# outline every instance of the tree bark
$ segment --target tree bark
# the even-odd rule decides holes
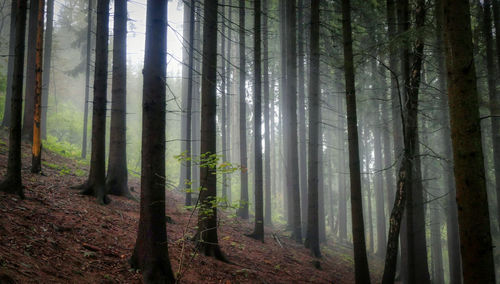
[[[240,143],[240,162],[242,169],[240,176],[240,207],[237,215],[243,219],[249,219],[248,208],[248,171],[247,152],[246,129],[246,71],[245,38],[245,0],[239,0],[239,44],[240,68],[239,77],[240,81],[239,90],[239,99],[240,97],[239,108],[240,114],[239,119],[240,133],[239,131]]]
[[[85,184],[81,185],[82,194],[95,196],[100,204],[108,204],[110,201],[106,194],[105,175],[105,144],[106,122],[107,83],[108,65],[108,44],[109,22],[109,0],[98,0],[97,15],[96,52],[95,67],[93,108],[92,125],[92,134],[91,157],[89,177]]]
[[[436,53],[437,61],[439,90],[441,93],[441,109],[439,119],[442,126],[441,137],[443,153],[444,157],[449,160],[444,166],[445,174],[444,185],[444,189],[448,192],[446,216],[447,236],[447,243],[449,267],[449,274],[450,283],[460,283],[462,279],[462,274],[460,258],[460,245],[458,227],[457,206],[455,197],[456,193],[453,174],[453,158],[450,125],[446,79],[445,60],[443,35],[443,27],[442,0],[437,0],[435,5],[436,33]]]
[[[24,194],[21,177],[21,131],[22,109],[23,79],[25,43],[25,35],[27,11],[27,0],[17,0],[16,3],[15,46],[15,53],[13,70],[12,87],[11,108],[10,112],[11,116],[10,120],[9,139],[9,148],[7,169],[7,173],[5,179],[0,185],[0,190],[8,193],[17,194],[24,199]]]
[[[351,191],[351,203],[352,227],[354,251],[355,273],[355,277],[356,283],[370,283],[370,276],[368,268],[364,230],[363,212],[361,188],[360,165],[358,135],[356,101],[355,84],[352,42],[351,13],[350,0],[342,0],[342,26],[343,38],[344,60],[346,95],[349,150],[349,160]]]
[[[216,100],[217,51],[217,11],[218,1],[205,2],[204,9],[203,36],[203,46],[201,104],[202,106],[201,115],[202,119],[201,128],[201,152],[202,160],[208,159],[210,162],[216,153],[216,115],[217,111]],[[216,165],[211,164],[201,165],[200,172],[200,183],[201,189],[199,199],[198,226],[197,240],[201,251],[204,255],[213,257],[219,260],[226,261],[218,244],[217,225],[217,209],[216,188],[217,184],[216,175]]]
[[[126,54],[127,14],[127,0],[114,0],[115,7],[114,12],[113,63],[112,96],[109,157],[108,164],[108,170],[106,180],[106,190],[109,194],[132,197],[128,187],[128,177],[126,147],[126,102],[127,90],[126,83],[127,69]]]
[[[165,202],[165,135],[166,87],[165,83],[166,73],[167,31],[167,1],[159,0],[148,0],[147,5],[146,28],[146,40],[144,66],[143,99],[143,111],[141,167],[141,197],[140,216],[138,234],[133,254],[130,261],[133,268],[142,270],[144,283],[176,283],[169,259],[167,235],[166,229]]]
[[[316,257],[320,257],[321,255],[319,244],[319,202],[324,202],[323,198],[320,201],[318,197],[319,177],[319,169],[320,137],[320,97],[319,64],[320,60],[319,41],[320,13],[320,0],[311,0],[311,7],[310,47],[310,55],[309,106],[309,129],[308,178],[308,212],[307,233],[305,241],[305,246],[311,250],[312,254]]]
[[[48,100],[49,93],[50,87],[51,73],[52,45],[53,39],[54,5],[54,0],[47,0],[46,25],[45,40],[43,64],[42,85],[42,97],[41,130],[42,139],[47,139],[47,122]]]
[[[36,41],[35,74],[35,79],[34,106],[33,111],[33,129],[32,138],[33,136],[32,145],[32,162],[31,173],[41,173],[41,153],[42,149],[41,136],[41,116],[42,104],[41,100],[42,92],[42,88],[43,44],[44,26],[45,4],[45,0],[31,0],[34,1],[38,1],[37,26]]]
[[[458,210],[458,217],[463,268],[463,283],[495,283],[495,277],[488,207],[483,152],[481,142],[478,95],[477,90],[473,51],[469,1],[464,0],[458,1],[443,0],[443,21],[445,34],[448,92],[453,150],[455,182],[457,191],[456,198]]]
[[[272,216],[271,193],[271,186],[272,182],[271,171],[271,136],[270,119],[274,120],[274,116],[270,118],[270,109],[269,104],[271,103],[269,94],[270,92],[269,87],[270,83],[269,78],[269,63],[268,24],[269,10],[268,6],[269,2],[268,0],[262,0],[262,6],[264,16],[262,20],[263,44],[263,72],[264,116],[264,129],[265,135],[264,139],[265,151],[264,163],[265,179],[264,183],[265,197],[265,202],[264,206],[265,210],[264,224],[268,225],[272,225]]]
[[[81,157],[84,159],[86,158],[87,150],[87,145],[88,137],[87,139],[88,125],[88,105],[90,94],[90,83],[91,61],[92,39],[92,16],[93,0],[89,0],[88,2],[87,21],[88,25],[87,30],[86,64],[85,85],[85,92],[84,111],[83,130],[82,149],[82,153]]]
[[[307,223],[308,217],[307,218],[308,206],[308,181],[307,170],[308,166],[307,161],[307,135],[306,126],[305,103],[306,98],[305,93],[305,75],[300,75],[298,78],[298,118],[299,148],[299,176],[300,186],[301,208],[301,214],[304,233],[307,227]],[[304,49],[304,33],[306,33],[306,29],[304,27],[304,14],[303,16],[304,5],[303,0],[298,0],[298,7],[297,11],[298,27],[297,40],[298,54],[298,74],[306,74],[304,70],[304,62],[305,58]]]
[[[262,137],[261,133],[262,117],[262,108],[261,89],[262,85],[261,58],[261,0],[254,0],[254,73],[254,126],[254,161],[255,165],[254,176],[255,212],[255,223],[254,232],[250,235],[254,238],[258,240],[264,241],[264,215],[263,192],[263,180],[262,157]]]
[[[500,5],[499,0],[491,0],[492,3],[494,24],[496,36],[496,45],[497,59],[498,63],[497,70],[500,70],[500,40],[499,36],[500,32]]]
[[[296,24],[296,8],[295,1],[286,1],[285,5],[286,11],[286,17],[287,31],[286,35],[287,55],[287,65],[286,72],[287,76],[285,108],[284,119],[285,137],[286,183],[288,190],[289,206],[292,206],[291,210],[292,224],[292,239],[299,243],[302,243],[301,219],[300,198],[299,170],[297,126],[297,63],[296,40],[297,25]]]
[[[17,5],[18,5],[17,1],[13,0],[11,3],[10,28],[9,35],[9,52],[7,72],[7,76],[6,97],[4,108],[4,114],[2,122],[2,127],[10,127],[11,112],[11,107],[13,79],[16,45],[16,37],[15,39],[16,31],[16,27]]]

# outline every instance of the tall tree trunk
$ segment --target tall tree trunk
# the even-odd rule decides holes
[[[352,227],[354,251],[355,273],[355,277],[356,283],[370,283],[370,277],[367,258],[364,230],[363,212],[361,188],[360,163],[358,137],[355,85],[355,77],[353,59],[350,0],[342,0],[342,26],[343,38],[344,60],[346,95],[349,150],[349,164],[350,174]]]
[[[193,191],[192,182],[192,172],[191,165],[192,155],[191,151],[192,139],[192,120],[193,92],[193,88],[194,48],[195,8],[195,0],[191,0],[189,5],[185,4],[184,9],[189,9],[189,22],[188,45],[188,66],[187,87],[186,122],[186,129],[185,133],[186,145],[186,159],[184,168],[180,169],[185,171],[185,178],[184,185],[186,192],[185,206],[192,206],[192,189]]]
[[[319,171],[322,170],[319,166],[320,138],[320,92],[319,69],[320,59],[319,42],[320,12],[319,8],[320,4],[320,0],[311,0],[311,7],[310,49],[310,55],[309,106],[309,151],[308,155],[309,159],[308,164],[309,169],[308,182],[308,212],[307,233],[305,241],[305,246],[310,249],[315,257],[320,257],[321,255],[319,244],[319,202],[324,202],[323,198],[320,201],[318,197],[319,177]]]
[[[201,127],[201,62],[202,58],[201,54],[202,50],[202,30],[201,23],[203,16],[203,10],[201,5],[196,5],[196,3],[201,3],[195,0],[195,15],[197,15],[195,25],[193,41],[196,52],[193,52],[194,60],[194,69],[198,75],[197,78],[192,80],[193,82],[192,129],[192,136],[191,153],[193,161],[200,161]],[[192,200],[194,193],[199,196],[200,182],[200,168],[199,163],[192,163],[191,174],[192,178],[192,182],[191,186],[192,190]],[[190,204],[196,203],[193,199]]]
[[[478,97],[473,52],[469,1],[464,0],[458,1],[443,0],[443,21],[445,34],[448,92],[453,150],[455,183],[457,192],[456,197],[458,209],[458,216],[464,283],[495,283],[495,275],[489,217],[485,173],[481,140]]]
[[[205,2],[204,9],[203,36],[203,46],[201,103],[202,107],[201,114],[202,119],[201,128],[201,155],[211,163],[211,157],[216,154],[216,115],[217,111],[216,100],[217,51],[217,11],[218,1]],[[216,175],[216,165],[211,164],[209,165],[202,165],[200,172],[200,183],[201,189],[199,199],[198,228],[197,238],[198,244],[202,253],[207,256],[211,256],[217,259],[225,261],[225,257],[222,253],[218,244],[217,225],[217,207],[213,205],[216,200],[216,188],[217,184]]]
[[[444,157],[450,161],[444,164],[445,175],[444,182],[444,189],[448,194],[446,202],[447,245],[450,283],[460,283],[462,279],[462,274],[460,258],[460,247],[456,198],[456,193],[453,174],[453,158],[450,125],[446,79],[445,60],[443,35],[443,27],[442,0],[436,0],[435,6],[436,32],[436,53],[437,61],[439,90],[441,93],[441,109],[439,119],[442,126],[441,137],[443,153]]]
[[[227,132],[226,101],[227,97],[226,88],[226,84],[228,84],[226,73],[226,62],[225,53],[226,45],[225,41],[226,37],[226,32],[225,23],[221,23],[221,28],[222,32],[221,41],[221,88],[220,86],[221,94],[220,112],[221,120],[220,126],[221,128],[221,135],[222,157],[222,161],[225,165],[227,162],[227,154],[228,150],[227,143]],[[223,170],[222,175],[222,199],[225,200],[227,199],[227,193],[228,189],[227,182],[228,178],[227,174]],[[226,17],[227,15],[225,11],[226,1],[222,0],[221,7],[222,11],[220,13]]]
[[[0,190],[9,193],[17,194],[24,199],[24,195],[21,177],[21,131],[22,109],[23,80],[24,68],[25,37],[27,6],[27,0],[16,0],[16,13],[14,66],[13,67],[11,107],[10,114],[11,113],[9,135],[9,148],[7,169],[7,173],[5,179],[0,185]]]
[[[287,31],[286,35],[287,51],[287,82],[286,86],[287,94],[286,93],[284,120],[285,131],[286,173],[286,185],[287,185],[291,208],[292,226],[292,237],[296,242],[301,243],[302,241],[301,220],[300,199],[299,168],[297,126],[297,65],[296,42],[296,33],[297,29],[296,20],[296,8],[295,1],[286,1],[285,5],[286,9],[286,15]]]
[[[231,88],[233,85],[235,80],[232,77],[233,71],[231,58],[232,50],[232,19],[232,8],[229,4],[228,9],[228,17],[231,21],[226,24],[228,25],[227,44],[227,53],[226,58],[227,62],[226,81],[226,103],[224,107],[225,109],[226,121],[225,125],[226,129],[226,145],[229,149],[226,149],[226,159],[230,164],[232,160],[231,155],[231,121],[232,123],[231,114],[232,114],[231,109],[232,104],[231,97],[232,91],[231,93]],[[231,183],[231,178],[230,176],[226,178],[227,196],[227,200],[229,204],[232,204],[231,194],[232,190]],[[233,2],[229,0],[230,4]]]
[[[264,100],[264,121],[265,135],[264,139],[265,149],[265,165],[264,163],[265,175],[264,187],[265,193],[265,202],[264,207],[265,214],[264,223],[267,225],[272,225],[272,216],[271,193],[271,186],[272,182],[271,175],[271,136],[270,119],[274,120],[274,116],[270,117],[270,109],[269,104],[271,103],[269,93],[270,92],[269,87],[270,83],[269,78],[269,64],[268,37],[268,18],[269,6],[268,8],[269,0],[263,0],[263,12],[264,16],[262,20],[263,44],[263,86]]]
[[[248,173],[247,152],[246,129],[246,71],[245,38],[245,12],[246,14],[245,5],[246,1],[240,0],[239,3],[239,51],[240,61],[239,70],[240,68],[239,77],[240,81],[239,90],[239,95],[240,101],[239,106],[240,114],[239,118],[240,134],[239,132],[240,140],[240,162],[242,169],[241,173],[240,186],[241,193],[240,196],[240,207],[238,211],[238,216],[244,219],[249,219],[248,208]]]
[[[42,86],[42,96],[41,129],[41,133],[42,139],[47,139],[47,122],[48,100],[50,86],[51,74],[51,66],[52,50],[53,34],[54,4],[54,0],[47,0],[47,9],[46,14],[47,18],[46,23],[44,54],[43,63]]]
[[[307,223],[308,217],[307,218],[308,206],[308,195],[307,191],[308,187],[307,164],[307,137],[306,126],[305,103],[305,75],[300,75],[298,78],[298,111],[299,155],[299,176],[300,186],[301,208],[301,213],[303,228],[303,233],[307,227]],[[304,27],[304,14],[303,16],[304,5],[303,0],[298,0],[298,7],[297,11],[298,27],[297,39],[298,53],[298,74],[305,74],[304,67],[304,34],[306,30]]]
[[[22,130],[22,138],[29,141],[32,141],[33,130],[34,112],[33,113],[36,85],[35,87],[36,65],[36,51],[37,29],[38,25],[37,24],[38,9],[39,1],[30,1],[29,15],[28,38],[27,60],[26,65],[27,68],[26,73],[26,82],[25,95],[23,119]]]
[[[38,1],[37,25],[36,42],[35,72],[35,79],[34,106],[33,111],[33,129],[32,138],[33,136],[32,145],[32,162],[31,173],[41,173],[41,153],[42,149],[41,136],[41,116],[42,104],[41,100],[42,92],[42,88],[43,44],[44,26],[45,4],[45,0],[31,0],[34,1]]]
[[[81,156],[84,160],[86,157],[87,149],[87,145],[88,137],[87,139],[88,125],[88,105],[90,97],[90,83],[91,61],[92,39],[92,16],[93,0],[89,0],[88,2],[87,21],[88,25],[87,29],[86,54],[86,63],[85,86],[85,92],[84,111],[83,130],[83,134]]]
[[[92,136],[91,155],[90,170],[88,180],[79,188],[83,189],[81,193],[85,195],[91,195],[97,197],[97,201],[101,204],[105,204],[109,203],[109,199],[106,195],[105,176],[105,148],[106,116],[107,86],[108,62],[109,5],[109,0],[98,0],[97,15],[96,52],[95,67],[93,108],[92,125]]]
[[[6,97],[4,108],[4,114],[2,122],[2,127],[10,127],[11,112],[11,104],[13,87],[13,78],[14,66],[16,47],[16,37],[15,39],[16,31],[16,20],[18,1],[14,0],[11,3],[10,28],[9,35],[9,52],[7,72],[7,76]]]
[[[254,232],[250,235],[254,238],[258,240],[264,241],[264,221],[263,186],[262,152],[262,137],[261,132],[262,118],[261,79],[262,75],[261,68],[261,0],[254,0],[254,100],[253,98],[254,106],[254,161],[255,165],[254,176],[255,212],[255,223]]]
[[[497,59],[498,63],[497,70],[500,70],[500,5],[499,0],[491,0],[492,2],[494,24],[496,36],[496,45]]]
[[[190,181],[187,178],[187,172],[190,170],[187,165],[190,158],[190,156],[187,150],[187,145],[191,143],[187,138],[188,134],[187,133],[187,120],[189,115],[187,110],[189,102],[188,95],[189,81],[188,74],[190,66],[189,65],[189,58],[192,54],[189,54],[189,49],[192,44],[190,37],[190,24],[191,26],[190,11],[190,1],[183,1],[183,27],[182,36],[183,40],[182,57],[182,80],[181,115],[180,140],[180,149],[183,159],[180,163],[179,181],[177,189],[182,192],[186,191],[186,199],[185,203],[188,207],[191,203],[190,198],[189,185]]]
[[[338,142],[340,154],[339,160],[340,166],[339,165],[340,171],[338,179],[339,195],[339,236],[341,242],[347,242],[347,202],[348,198],[346,190],[347,190],[345,180],[346,180],[344,172],[345,166],[345,144],[344,140],[345,134],[345,128],[344,105],[344,101],[341,95],[339,95],[337,101],[339,115],[338,118],[338,125],[339,131],[338,138]],[[340,87],[338,91],[340,92]]]
[[[127,14],[127,0],[114,0],[114,15],[113,58],[112,96],[109,157],[108,164],[108,170],[106,180],[106,187],[109,194],[124,196],[131,196],[128,187],[128,176],[126,152],[126,97],[127,93],[126,88],[126,73],[127,69],[126,54]]]
[[[144,62],[142,143],[141,164],[141,191],[140,216],[138,234],[133,254],[130,261],[133,268],[142,270],[144,283],[175,283],[174,277],[169,258],[165,217],[165,129],[166,87],[165,83],[166,73],[167,31],[167,1],[159,0],[148,0],[147,4],[145,57]]]
[[[381,135],[382,129],[378,129],[375,131],[373,131],[374,137],[374,150],[375,178],[375,195],[376,209],[377,249],[377,254],[382,257],[384,256],[386,249],[386,224],[384,210],[384,192],[382,170],[383,170],[382,161],[382,146]],[[376,110],[375,114],[378,116],[377,122],[381,122],[380,116],[383,111],[379,102],[375,104]],[[391,186],[386,187],[391,189]]]
[[[279,0],[280,20],[280,38],[281,60],[280,59],[281,66],[280,91],[280,102],[279,131],[281,132],[280,146],[280,155],[284,164],[285,150],[285,125],[284,121],[285,115],[285,108],[287,97],[287,25],[286,0]],[[291,215],[292,211],[291,198],[289,190],[285,184],[287,172],[287,167],[281,167],[282,169],[280,174],[281,176],[279,185],[282,189],[283,197],[283,205],[287,222],[287,228],[292,228],[292,219]]]
[[[497,77],[494,59],[493,42],[491,19],[491,4],[490,0],[484,0],[481,8],[482,10],[482,30],[486,52],[487,83],[489,100],[489,107],[491,118],[491,132],[493,148],[493,156],[495,180],[495,185],[497,196],[497,217],[500,221],[500,194],[500,118],[495,117],[499,112],[500,101],[496,89],[495,77]]]

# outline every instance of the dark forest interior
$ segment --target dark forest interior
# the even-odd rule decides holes
[[[0,0],[0,283],[478,283],[500,283],[495,273],[500,273],[500,161],[500,0]]]

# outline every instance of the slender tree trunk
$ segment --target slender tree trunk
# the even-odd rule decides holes
[[[301,212],[303,228],[304,234],[307,227],[308,195],[307,191],[308,187],[307,164],[307,137],[306,126],[305,103],[305,75],[300,75],[298,78],[298,111],[299,155],[299,176],[300,186],[301,208]],[[298,0],[298,7],[297,11],[298,27],[297,39],[298,51],[298,74],[305,74],[304,69],[304,34],[306,30],[304,27],[304,14],[303,16],[304,5],[303,0]]]
[[[87,151],[87,145],[88,137],[87,139],[88,125],[88,105],[90,97],[90,83],[91,61],[92,39],[92,14],[93,0],[88,1],[87,21],[88,25],[87,29],[87,33],[86,62],[85,89],[84,114],[83,129],[82,152],[82,158],[85,159]]]
[[[345,117],[343,116],[344,112],[344,101],[340,95],[339,95],[337,100],[339,116],[338,117],[338,129],[339,127],[338,141],[340,156],[339,162],[340,164],[340,171],[338,180],[339,194],[339,200],[342,202],[339,202],[339,237],[342,242],[347,242],[347,201],[348,199],[346,190],[345,173],[345,145],[344,141],[345,133]]]
[[[231,113],[232,115],[231,108],[232,104],[231,97],[232,97],[231,86],[233,86],[233,82],[235,81],[232,77],[233,72],[232,65],[231,57],[232,51],[232,45],[231,43],[233,39],[232,36],[232,8],[229,4],[228,11],[228,17],[231,21],[226,24],[228,25],[227,44],[227,52],[226,59],[228,63],[227,65],[226,78],[226,103],[224,107],[226,116],[226,145],[229,149],[226,149],[226,160],[231,163],[231,126]],[[231,176],[228,176],[226,180],[227,194],[227,198],[228,204],[232,204],[231,193],[232,192],[231,185]],[[230,5],[233,1],[229,0]]]
[[[53,34],[54,4],[54,0],[47,0],[47,6],[46,17],[47,15],[46,25],[44,53],[43,63],[42,86],[42,99],[41,122],[41,133],[42,139],[47,139],[47,121],[48,99],[50,86],[51,74],[51,66],[52,50]]]
[[[41,136],[41,122],[42,98],[41,100],[42,92],[42,88],[43,44],[44,26],[45,4],[45,0],[31,0],[34,1],[38,1],[37,25],[36,44],[35,73],[35,84],[34,101],[33,116],[34,122],[33,120],[32,147],[32,162],[31,173],[41,173],[41,153],[42,149]]]
[[[191,159],[192,159],[191,147],[192,143],[192,121],[193,91],[193,86],[194,50],[195,6],[195,0],[191,0],[189,5],[185,4],[184,9],[189,9],[189,19],[188,50],[189,48],[188,57],[187,95],[186,116],[186,133],[185,131],[186,145],[185,178],[185,185],[186,193],[185,206],[192,206],[192,192],[193,188],[191,179],[192,179]],[[183,169],[181,166],[181,172]]]
[[[165,129],[166,87],[165,83],[166,73],[167,31],[167,1],[159,0],[148,0],[147,5],[145,58],[144,62],[142,143],[141,164],[141,197],[140,216],[138,234],[131,262],[133,268],[142,270],[144,283],[175,283],[174,277],[169,258],[165,216]]]
[[[284,137],[285,130],[284,115],[287,96],[287,46],[287,24],[286,20],[287,16],[286,9],[286,0],[279,0],[280,12],[280,35],[281,63],[280,93],[281,97],[280,102],[279,131],[281,132],[280,147],[280,153],[283,159],[282,160],[284,163],[285,141],[285,135]],[[287,222],[287,228],[292,228],[292,219],[291,215],[292,211],[291,199],[288,188],[284,185],[288,168],[286,165],[282,169],[280,183],[279,183],[283,193],[283,205]]]
[[[238,211],[238,216],[244,219],[249,219],[248,208],[248,171],[247,152],[246,129],[246,71],[245,38],[245,1],[241,0],[239,2],[239,39],[240,73],[239,71],[240,79],[239,93],[240,99],[239,107],[240,113],[239,121],[240,131],[240,162],[242,169],[241,173],[240,186],[241,193],[240,196],[240,207]]]
[[[13,80],[14,66],[16,47],[16,37],[15,39],[16,31],[16,21],[18,1],[14,0],[11,3],[10,28],[9,37],[9,52],[7,72],[7,81],[6,98],[4,108],[4,114],[2,122],[2,127],[10,127],[11,111],[11,104],[13,87]]]
[[[500,5],[499,0],[491,0],[492,4],[493,12],[493,17],[496,36],[496,45],[497,59],[498,63],[497,70],[500,70],[500,20]]]
[[[440,207],[436,208],[430,208],[431,212],[431,247],[432,265],[434,273],[433,274],[433,283],[439,284],[444,282],[444,274],[442,254],[441,228],[441,217],[439,213]]]
[[[261,70],[261,4],[261,0],[254,0],[254,76],[254,141],[254,163],[255,161],[254,180],[255,206],[255,223],[254,232],[250,235],[256,239],[264,242],[264,221],[263,186],[262,153],[262,140],[261,129],[262,121],[261,78],[262,77]]]
[[[0,185],[0,190],[8,193],[17,194],[24,199],[24,195],[21,177],[21,130],[22,108],[23,81],[24,67],[25,37],[27,6],[27,0],[16,0],[17,5],[16,9],[15,40],[14,66],[12,82],[11,113],[9,135],[9,149],[7,169],[7,173],[4,180]]]
[[[190,199],[189,202],[190,194],[188,186],[190,182],[187,178],[187,172],[190,170],[187,164],[190,158],[189,154],[187,151],[187,145],[191,143],[187,138],[188,134],[187,133],[187,120],[189,115],[187,110],[189,102],[188,95],[189,81],[188,74],[190,66],[189,65],[189,49],[192,44],[190,37],[190,27],[191,23],[190,14],[190,1],[183,1],[183,30],[182,35],[183,39],[182,58],[182,98],[181,104],[182,108],[181,113],[181,123],[180,134],[181,140],[180,142],[181,154],[185,154],[183,159],[180,163],[180,167],[178,189],[182,192],[186,191],[186,200],[185,202],[188,207],[191,203]]]
[[[439,119],[442,126],[441,137],[443,153],[444,157],[449,160],[444,166],[445,175],[444,184],[445,192],[448,192],[446,211],[447,237],[447,243],[450,279],[450,283],[460,283],[462,279],[462,274],[460,258],[460,246],[458,226],[458,216],[456,200],[456,193],[453,174],[453,158],[450,125],[446,79],[445,60],[443,35],[443,27],[442,0],[437,0],[435,5],[436,33],[436,51],[438,74],[439,91],[441,92],[441,109]]]
[[[193,83],[192,117],[192,133],[191,154],[193,161],[200,161],[200,139],[201,131],[200,133],[201,119],[201,96],[200,92],[201,82],[201,75],[197,75],[195,79],[193,74]],[[201,5],[196,5],[196,3],[201,3],[195,0],[195,15],[197,15],[196,20],[193,41],[195,52],[193,52],[194,60],[194,69],[197,74],[201,74],[201,58],[202,34],[201,21],[203,17],[203,10]],[[197,203],[196,202],[193,195],[199,195],[200,185],[200,168],[199,163],[191,163],[191,171],[192,181],[191,186],[192,190],[191,197],[191,204]]]
[[[464,283],[495,283],[495,275],[489,217],[486,185],[480,127],[478,97],[473,52],[469,1],[464,0],[458,1],[443,0],[443,21],[445,34],[448,92],[453,149],[455,181],[457,194],[456,199],[458,207],[458,217],[460,236],[460,243],[463,267],[463,277]]]
[[[319,42],[320,12],[319,8],[320,4],[320,0],[311,0],[311,7],[310,50],[310,55],[309,106],[309,151],[308,155],[309,159],[308,164],[309,169],[308,182],[308,212],[307,233],[305,241],[305,246],[311,249],[312,254],[316,257],[320,257],[321,255],[319,244],[319,202],[324,202],[324,200],[318,198],[319,176],[320,167],[319,169],[320,137],[320,94],[319,65],[320,59]]]
[[[265,192],[265,214],[264,223],[267,225],[272,225],[272,216],[271,193],[271,186],[272,182],[271,175],[271,136],[270,119],[274,119],[274,117],[270,117],[270,110],[269,103],[270,105],[269,87],[270,83],[269,78],[269,70],[268,31],[268,20],[269,14],[268,0],[263,0],[263,17],[262,21],[263,43],[263,72],[264,114],[264,121],[265,135],[264,139],[265,149],[265,162],[264,166],[265,170],[265,184],[264,188]]]
[[[88,180],[81,186],[82,194],[95,196],[100,204],[107,204],[111,200],[106,196],[105,175],[105,148],[106,116],[107,86],[108,62],[109,5],[109,0],[98,0],[97,15],[96,52],[94,87],[93,112],[92,123],[92,140],[90,170]]]
[[[355,77],[353,59],[350,0],[342,0],[342,21],[344,60],[347,112],[348,133],[349,147],[349,162],[351,190],[351,204],[352,226],[354,250],[355,276],[356,283],[370,283],[364,231],[360,168],[357,119],[355,84]]]
[[[33,136],[34,106],[35,93],[36,85],[35,87],[36,78],[35,80],[36,72],[36,51],[37,29],[37,19],[39,7],[39,1],[34,1],[30,1],[29,15],[28,38],[27,61],[25,97],[22,130],[22,138],[29,141],[33,140],[32,134]]]
[[[286,88],[287,92],[285,104],[284,124],[285,128],[286,176],[286,185],[287,185],[291,208],[292,226],[292,238],[297,242],[302,243],[301,218],[300,199],[299,168],[297,126],[297,65],[296,42],[296,33],[297,29],[296,22],[296,8],[295,1],[286,1],[285,5],[286,9],[287,37],[286,41],[287,45],[287,81]]]
[[[493,156],[495,180],[495,185],[497,196],[497,204],[500,205],[500,119],[494,116],[499,114],[500,100],[496,88],[495,76],[497,77],[494,59],[493,42],[491,19],[491,4],[490,0],[484,0],[481,8],[482,10],[482,31],[484,39],[486,54],[487,83],[489,99],[489,107],[491,118],[491,127],[493,150]],[[500,221],[500,206],[497,206],[497,217]]]
[[[212,156],[216,154],[216,115],[217,111],[216,100],[217,51],[217,11],[218,1],[205,2],[204,9],[203,36],[202,85],[201,95],[202,99],[201,103],[202,107],[201,140],[201,154],[210,160]],[[202,189],[199,197],[198,230],[197,236],[198,244],[202,253],[207,256],[211,256],[217,259],[225,261],[225,257],[222,253],[218,244],[217,225],[217,207],[212,205],[216,200],[216,188],[217,184],[216,175],[216,166],[212,165],[202,165],[200,172],[200,185]]]
[[[221,88],[220,86],[221,94],[220,113],[221,121],[220,125],[221,129],[221,135],[222,157],[222,161],[225,165],[227,162],[227,135],[226,128],[227,130],[226,113],[226,101],[227,97],[226,88],[226,84],[228,84],[226,73],[226,61],[225,54],[226,42],[225,44],[226,32],[225,23],[221,23],[221,28],[222,32],[221,41]],[[222,199],[225,200],[227,199],[227,193],[228,189],[227,184],[228,176],[223,170],[222,175]],[[228,15],[225,12],[226,1],[222,0],[221,7],[219,7],[223,10],[219,13],[225,17]]]
[[[126,152],[126,78],[127,65],[126,60],[127,9],[127,0],[114,0],[114,20],[113,53],[112,99],[111,114],[110,139],[108,170],[106,180],[106,191],[110,194],[122,196],[131,196],[128,187],[128,176]]]
[[[382,163],[382,146],[381,135],[382,129],[377,129],[377,131],[373,131],[374,137],[374,149],[375,177],[375,195],[377,223],[377,254],[382,257],[384,256],[386,249],[386,225],[384,207],[385,207],[384,202],[383,178],[382,173],[383,168]],[[378,117],[377,122],[382,123],[380,116],[383,111],[379,102],[376,105],[376,112],[375,112]],[[390,189],[390,186],[386,187]]]

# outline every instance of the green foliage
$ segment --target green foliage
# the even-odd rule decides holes
[[[81,154],[81,150],[79,146],[71,143],[67,141],[58,139],[58,138],[50,135],[49,134],[47,138],[43,143],[43,147],[48,150],[56,153],[64,157],[71,158],[80,158]]]

